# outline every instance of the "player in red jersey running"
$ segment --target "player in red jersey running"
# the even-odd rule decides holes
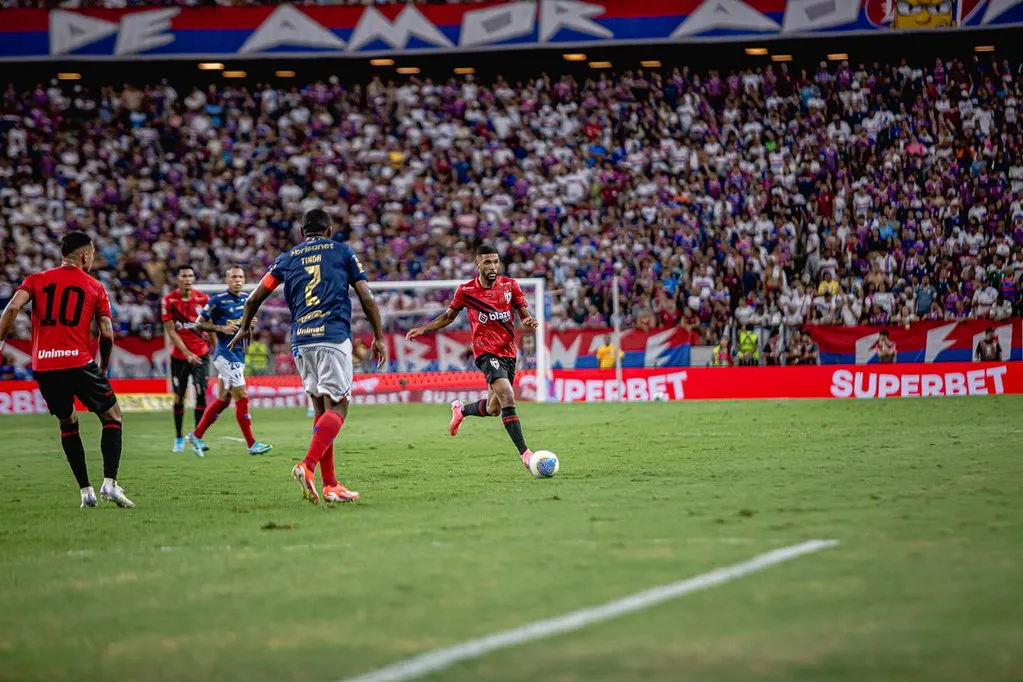
[[[97,414],[102,424],[101,450],[104,464],[104,480],[99,494],[102,498],[128,508],[135,506],[116,482],[122,447],[121,411],[106,375],[114,343],[111,309],[107,293],[99,282],[87,274],[94,261],[95,249],[90,237],[83,232],[68,232],[61,241],[62,266],[29,276],[19,287],[0,317],[0,344],[12,332],[18,313],[32,301],[32,366],[34,377],[51,413],[59,419],[62,448],[80,488],[82,508],[97,506],[97,498],[89,479],[74,401],[76,397],[91,411]],[[99,366],[94,362],[90,349],[90,331],[94,319],[98,321],[100,361]]]
[[[514,332],[514,316],[516,312],[526,328],[535,329],[538,324],[529,312],[526,300],[518,283],[513,279],[499,275],[501,263],[497,250],[490,245],[480,245],[474,254],[479,275],[471,281],[459,286],[448,309],[429,324],[409,330],[405,338],[410,341],[423,334],[441,329],[451,324],[463,308],[469,308],[472,346],[476,365],[486,377],[488,385],[488,398],[466,406],[457,400],[452,403],[452,417],[448,430],[453,437],[458,434],[463,419],[468,416],[484,417],[500,415],[509,436],[518,449],[523,465],[527,468],[531,452],[526,445],[516,410],[513,386],[516,369],[517,350]]]
[[[174,397],[173,411],[176,434],[172,452],[184,452],[185,439],[183,435],[184,399],[190,379],[195,390],[196,402],[194,413],[195,426],[199,425],[207,405],[207,390],[209,366],[209,345],[207,336],[200,328],[199,315],[210,299],[208,295],[193,288],[196,278],[196,271],[189,265],[183,265],[176,270],[178,288],[164,296],[161,303],[161,318],[172,345],[171,354],[171,372]]]

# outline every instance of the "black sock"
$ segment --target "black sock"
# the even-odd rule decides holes
[[[503,408],[501,414],[503,423],[510,437],[518,448],[520,455],[528,449],[523,436],[520,422],[517,416],[515,406]]]
[[[463,406],[462,411],[464,416],[486,417],[490,416],[487,411],[487,402],[485,399]]]
[[[122,425],[120,421],[103,422],[101,442],[101,448],[104,464],[104,477],[116,481],[120,460],[122,447]]]
[[[61,427],[61,443],[68,462],[80,488],[90,487],[90,483],[87,470],[84,447],[80,435],[78,422],[70,426]]]
[[[174,420],[177,438],[182,438],[183,436],[182,430],[183,424],[184,406],[176,403],[173,407]]]
[[[205,411],[206,407],[205,405],[196,405],[194,412],[194,416],[195,426],[197,428],[202,418]]]

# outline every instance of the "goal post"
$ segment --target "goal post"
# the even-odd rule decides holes
[[[458,286],[466,280],[411,280],[395,281],[379,280],[367,282],[378,305],[391,356],[387,368],[380,371],[401,373],[428,371],[476,370],[470,363],[459,362],[451,351],[453,345],[461,344],[469,328],[468,317],[461,314],[452,325],[434,334],[444,335],[444,355],[439,352],[441,342],[426,335],[408,343],[403,337],[409,329],[426,323],[446,310]],[[547,323],[545,306],[546,282],[541,277],[517,279],[537,324],[536,330],[523,329],[516,320],[516,333],[520,340],[530,338],[532,343],[519,343],[519,377],[535,376],[535,401],[546,402],[550,394],[551,365],[547,343]],[[283,287],[277,289],[260,311],[258,325],[272,329],[275,343],[290,343],[290,316],[281,294]],[[351,290],[353,337],[364,338],[372,332],[357,295]],[[196,283],[194,288],[211,296],[226,290],[226,284]],[[423,345],[434,344],[437,357],[427,361],[422,352]],[[243,289],[249,293],[255,289],[256,283],[247,283]],[[466,356],[471,349],[467,341],[462,349]],[[357,364],[356,373],[361,373]]]

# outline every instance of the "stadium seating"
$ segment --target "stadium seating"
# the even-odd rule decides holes
[[[471,247],[480,240],[497,242],[511,276],[546,276],[552,291],[547,314],[553,328],[605,327],[610,313],[611,274],[620,274],[627,327],[689,326],[711,345],[747,324],[758,330],[762,348],[775,335],[783,348],[791,332],[808,323],[903,324],[919,319],[1003,318],[1020,314],[1023,265],[1023,170],[1019,125],[1020,65],[981,57],[891,67],[822,62],[817,70],[790,70],[785,63],[737,73],[697,73],[686,68],[606,73],[585,82],[566,77],[522,83],[412,80],[355,87],[319,82],[288,90],[236,85],[180,92],[165,84],[92,91],[58,84],[0,95],[0,233],[3,255],[0,302],[27,273],[58,261],[57,235],[72,227],[98,233],[102,278],[113,295],[121,334],[154,332],[159,295],[174,265],[192,262],[204,281],[216,281],[226,263],[241,263],[253,279],[296,237],[295,221],[308,207],[323,206],[347,226],[374,279],[469,279],[472,269]]]

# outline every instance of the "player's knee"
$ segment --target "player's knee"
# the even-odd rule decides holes
[[[106,411],[98,415],[101,422],[105,424],[115,422],[120,423],[122,419],[122,412],[119,404],[115,403],[116,404]]]
[[[508,387],[502,387],[502,389],[496,391],[496,397],[501,408],[514,407],[515,405],[515,399],[514,392]]]
[[[78,421],[76,412],[72,412],[69,416],[65,417],[59,417],[58,420],[60,426],[62,430],[66,430],[77,425]]]

